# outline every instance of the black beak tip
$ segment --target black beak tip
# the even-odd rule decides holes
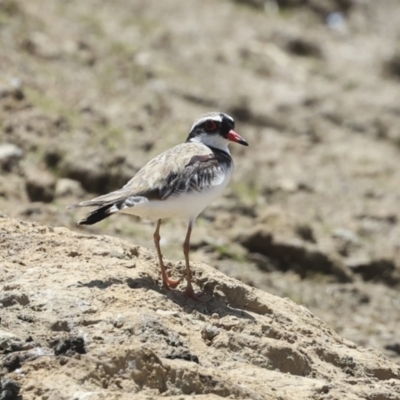
[[[249,146],[248,142],[243,139],[238,143],[245,146]]]

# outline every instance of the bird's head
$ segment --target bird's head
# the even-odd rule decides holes
[[[221,149],[227,151],[227,147],[230,141],[238,143],[242,145],[248,146],[248,144],[238,133],[234,131],[235,122],[233,118],[226,114],[218,112],[211,112],[213,113],[208,113],[201,116],[196,120],[191,128],[187,141],[190,142],[200,142],[210,147]]]

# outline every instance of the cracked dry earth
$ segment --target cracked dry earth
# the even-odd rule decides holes
[[[193,302],[182,295],[183,282],[177,290],[167,291],[161,288],[155,252],[119,239],[106,236],[82,235],[68,230],[9,218],[3,215],[0,220],[1,318],[0,334],[1,362],[5,379],[11,379],[20,389],[21,399],[153,399],[158,398],[191,399],[215,399],[224,397],[238,399],[347,399],[394,400],[400,398],[400,368],[376,351],[364,349],[341,337],[303,306],[248,286],[204,264],[193,263],[195,285],[205,292],[205,302]],[[168,262],[168,269],[173,276],[183,275],[182,261],[176,263]]]

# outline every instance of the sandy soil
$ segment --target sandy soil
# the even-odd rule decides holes
[[[0,347],[3,351],[2,366],[8,373],[2,378],[20,389],[22,399],[106,399],[165,398],[190,399],[205,394],[207,399],[226,397],[240,399],[394,399],[400,397],[400,368],[377,352],[360,347],[341,337],[303,306],[246,285],[204,264],[195,263],[193,267],[196,285],[205,292],[202,303],[183,297],[183,286],[169,292],[161,288],[155,252],[113,237],[73,233],[65,228],[54,228],[26,221],[1,218],[0,254],[5,260],[1,279],[2,291],[0,302],[3,308],[0,335]],[[183,275],[183,263],[168,262],[170,273],[176,276]]]

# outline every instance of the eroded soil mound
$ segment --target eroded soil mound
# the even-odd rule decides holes
[[[135,396],[190,398],[194,395],[205,395],[207,399],[226,397],[242,399],[394,399],[400,397],[400,368],[375,351],[364,349],[342,338],[304,307],[248,286],[204,264],[195,263],[193,267],[196,285],[205,292],[203,303],[185,299],[180,288],[171,292],[161,289],[155,253],[122,240],[104,236],[91,236],[74,233],[65,228],[58,228],[2,217],[0,228],[1,289],[0,301],[2,308],[0,338],[2,371],[19,386],[22,399],[131,399]],[[183,264],[168,262],[170,273],[180,277],[183,273]]]

